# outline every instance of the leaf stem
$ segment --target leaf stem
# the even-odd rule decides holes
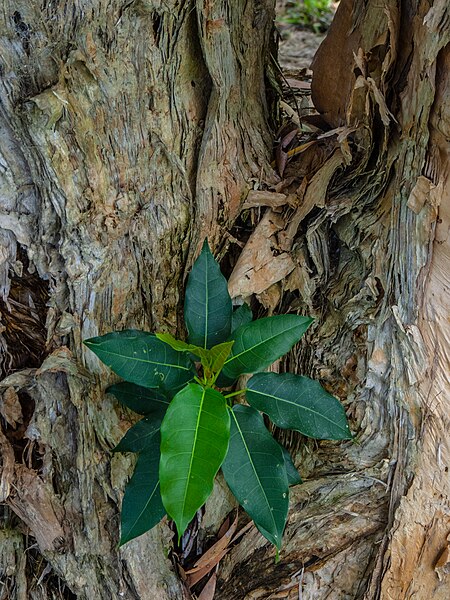
[[[247,388],[244,389],[235,391],[231,393],[224,396],[226,399],[242,394],[246,393],[247,389]]]

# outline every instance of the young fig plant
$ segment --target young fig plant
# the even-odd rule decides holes
[[[114,451],[137,453],[138,457],[134,473],[127,485],[123,499],[121,519],[121,545],[151,529],[167,514],[176,524],[179,540],[198,509],[205,503],[212,491],[215,477],[220,468],[233,494],[264,537],[280,549],[289,503],[289,486],[302,482],[289,454],[272,436],[264,423],[263,413],[278,427],[297,431],[316,439],[346,440],[352,437],[343,407],[313,379],[288,373],[280,374],[264,371],[298,342],[313,321],[310,317],[288,314],[253,320],[250,308],[245,304],[234,310],[225,280],[206,240],[188,278],[185,296],[184,315],[188,336],[186,341],[178,340],[168,333],[150,333],[134,330],[115,332],[89,339],[84,342],[102,361],[124,380],[108,389],[121,403],[144,417],[130,428]],[[229,391],[242,374],[253,374],[244,390]],[[233,402],[245,395],[247,404]]]

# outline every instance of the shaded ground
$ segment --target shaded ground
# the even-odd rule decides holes
[[[279,61],[284,71],[292,73],[301,69],[309,68],[316,51],[326,34],[325,28],[330,24],[337,6],[338,2],[331,3],[330,11],[329,15],[322,16],[319,21],[311,23],[310,27],[302,26],[298,24],[289,23],[289,17],[292,17],[292,7],[295,3],[294,1],[284,0],[278,0],[276,9],[277,13],[277,27],[281,38],[279,46]]]
[[[283,70],[292,73],[303,68],[309,68],[316,51],[326,34],[317,34],[312,31],[300,28],[290,25],[279,24],[278,26],[281,36],[278,58]]]
[[[291,0],[278,0],[276,8],[276,25],[280,36],[278,54],[278,61],[283,73],[283,100],[281,106],[285,124],[291,122],[292,126],[298,128],[298,134],[315,131],[299,123],[306,117],[316,112],[312,103],[310,86],[312,75],[310,67],[316,52],[326,35],[324,28],[330,24],[338,3],[333,3],[331,12],[325,18],[321,18],[320,22],[312,23],[308,26],[288,22],[292,15],[292,7],[296,3]],[[301,141],[307,141],[299,137],[293,138],[284,146],[281,134],[282,147],[286,150],[292,149]],[[280,175],[284,173],[284,167],[280,165],[280,157],[276,157]],[[301,5],[300,0],[296,5]]]

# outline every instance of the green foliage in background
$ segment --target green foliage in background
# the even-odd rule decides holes
[[[330,0],[296,0],[286,2],[285,7],[278,18],[279,22],[294,25],[311,29],[317,33],[324,31],[328,28],[331,22],[333,13]]]
[[[294,314],[280,315],[254,320],[250,308],[245,304],[233,311],[226,281],[206,242],[190,273],[186,289],[184,314],[188,335],[187,341],[178,340],[168,333],[150,333],[134,330],[127,330],[89,339],[84,342],[101,360],[124,380],[108,389],[122,404],[143,416],[124,436],[114,451],[138,453],[138,458],[134,473],[126,488],[122,506],[121,545],[154,527],[166,514],[174,521],[180,538],[197,511],[207,500],[212,491],[215,477],[220,467],[233,494],[263,535],[279,549],[287,517],[289,502],[289,485],[299,484],[301,480],[289,454],[271,435],[264,421],[264,414],[279,428],[296,430],[311,438],[343,440],[352,438],[345,414],[339,401],[324,390],[318,382],[302,376],[264,372],[271,364],[289,351],[300,339],[312,322],[311,318]],[[233,390],[237,380],[242,374],[253,374],[244,390]]]

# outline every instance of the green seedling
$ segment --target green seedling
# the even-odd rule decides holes
[[[108,389],[122,404],[143,416],[123,437],[114,451],[138,453],[134,474],[125,489],[121,517],[121,545],[151,529],[167,514],[175,522],[180,539],[195,514],[211,494],[216,474],[221,469],[231,491],[262,534],[279,550],[288,513],[290,485],[300,484],[301,480],[289,454],[272,436],[264,422],[263,413],[278,427],[297,431],[312,438],[342,440],[352,438],[345,413],[339,401],[324,390],[318,382],[299,375],[264,372],[271,364],[289,351],[301,338],[313,321],[310,317],[288,314],[253,320],[251,309],[245,303],[234,311],[225,279],[206,242],[190,273],[186,288],[184,314],[188,337],[187,341],[178,340],[168,333],[151,333],[135,330],[115,332],[86,340],[85,345],[125,381]],[[253,374],[244,390],[234,390],[238,378],[245,374]]]

